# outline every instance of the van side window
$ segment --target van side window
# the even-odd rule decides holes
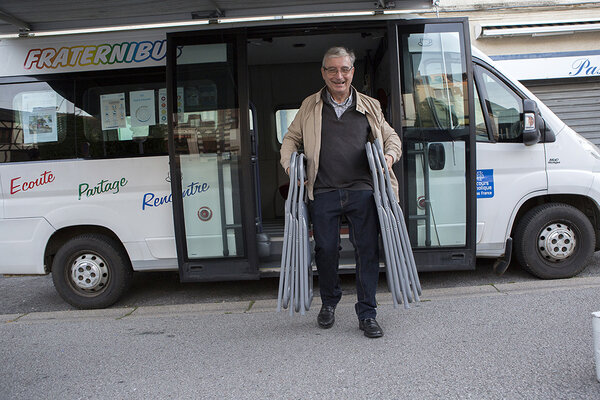
[[[81,157],[92,158],[129,157],[139,155],[156,155],[167,154],[167,126],[166,115],[166,88],[161,87],[161,83],[129,84],[115,84],[108,79],[109,85],[95,86],[88,87],[83,91],[82,100],[84,112],[77,115],[77,121],[81,124],[89,152]]]
[[[56,81],[22,83],[2,85],[0,89],[0,163],[45,160],[67,159],[76,157],[76,144],[73,119],[74,105],[69,99],[73,99],[73,85],[71,81]]]
[[[277,139],[280,144],[282,143],[284,137],[287,132],[288,128],[292,122],[298,112],[299,108],[285,108],[283,109],[278,109],[275,114],[276,121]]]
[[[488,133],[487,124],[486,124],[481,103],[481,99],[476,85],[475,84],[474,91],[475,119],[476,127],[475,126],[476,134],[476,140],[479,142],[489,142],[490,138]]]
[[[482,94],[491,125],[493,138],[498,142],[522,142],[522,115],[523,111],[522,106],[523,102],[520,96],[519,96],[497,77],[490,72],[478,66],[478,72],[477,77],[479,81],[479,86],[484,93]]]
[[[86,152],[81,152],[80,157],[89,158],[103,158],[162,155],[168,154],[167,141],[166,87],[161,75],[149,75],[116,77],[107,74],[101,78],[95,77],[79,79],[76,84],[78,93],[81,97],[81,111],[76,113],[78,129],[82,130]]]

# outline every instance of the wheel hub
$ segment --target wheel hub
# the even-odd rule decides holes
[[[574,254],[576,245],[576,239],[574,233],[567,225],[560,223],[554,223],[547,226],[542,230],[538,239],[538,247],[543,257],[550,261],[558,262],[567,258]]]
[[[76,258],[71,267],[71,279],[75,286],[86,291],[96,291],[104,288],[108,279],[108,270],[106,262],[101,258],[94,254],[83,254]]]

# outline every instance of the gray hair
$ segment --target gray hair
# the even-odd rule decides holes
[[[353,66],[356,58],[354,52],[348,48],[342,47],[330,47],[324,55],[322,62],[322,67],[325,68],[325,62],[327,58],[349,57],[351,66]]]

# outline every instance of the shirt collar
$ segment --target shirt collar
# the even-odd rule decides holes
[[[333,98],[331,94],[328,90],[326,90],[327,96],[327,98],[329,102],[332,106],[343,107],[348,107],[352,104],[353,96],[353,89],[351,86],[349,97],[341,103],[336,102]]]
[[[366,113],[366,109],[362,99],[359,93],[354,87],[355,86],[351,86],[352,94],[356,93],[356,111],[360,112],[360,113],[364,114]],[[323,90],[324,91],[328,93],[327,88],[325,85],[320,91],[315,94],[316,98],[316,102],[317,104],[323,100],[324,96]]]

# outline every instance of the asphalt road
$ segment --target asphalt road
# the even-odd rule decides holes
[[[179,283],[177,273],[137,273],[131,291],[112,307],[105,310],[74,310],[55,293],[50,276],[0,277],[0,399],[313,399],[332,398],[355,399],[599,399],[600,385],[596,380],[592,348],[591,312],[600,310],[600,254],[596,254],[587,269],[574,279],[550,281],[539,280],[512,265],[503,277],[494,276],[491,262],[480,262],[476,271],[419,274],[423,288],[422,301],[408,309],[394,309],[381,274],[378,319],[386,332],[382,339],[366,339],[358,329],[353,307],[355,296],[353,275],[343,276],[344,296],[336,312],[336,323],[331,330],[320,330],[315,323],[320,301],[318,295],[306,316],[275,312],[278,280],[188,284]]]
[[[232,301],[247,301],[265,299],[273,299],[277,298],[278,278],[267,278],[256,281],[246,281],[207,283],[180,283],[176,272],[156,272],[154,273],[136,273],[132,287],[113,307],[165,305],[196,303],[212,303]],[[62,300],[53,287],[51,276],[0,276],[0,314],[25,313],[30,312],[70,310],[75,309]],[[499,277],[494,274],[491,260],[478,260],[477,270],[473,271],[419,273],[422,288],[428,289],[491,285],[514,282],[541,281],[521,269],[517,264],[513,263],[504,275]],[[596,252],[588,266],[578,277],[600,276],[600,252]],[[355,292],[354,275],[344,275],[342,281],[344,294],[352,297]],[[386,293],[385,274],[381,274],[379,293]]]
[[[0,398],[5,399],[317,399],[331,398],[352,399],[600,399],[600,384],[596,381],[592,349],[591,312],[600,309],[600,277],[588,276],[559,281],[530,281],[423,289],[422,302],[408,309],[393,309],[389,293],[381,293],[378,319],[386,331],[382,339],[367,339],[358,331],[352,296],[345,296],[338,307],[335,326],[327,331],[316,326],[317,300],[306,316],[275,313],[274,299],[157,306],[113,307],[107,310],[43,312],[0,316]]]

